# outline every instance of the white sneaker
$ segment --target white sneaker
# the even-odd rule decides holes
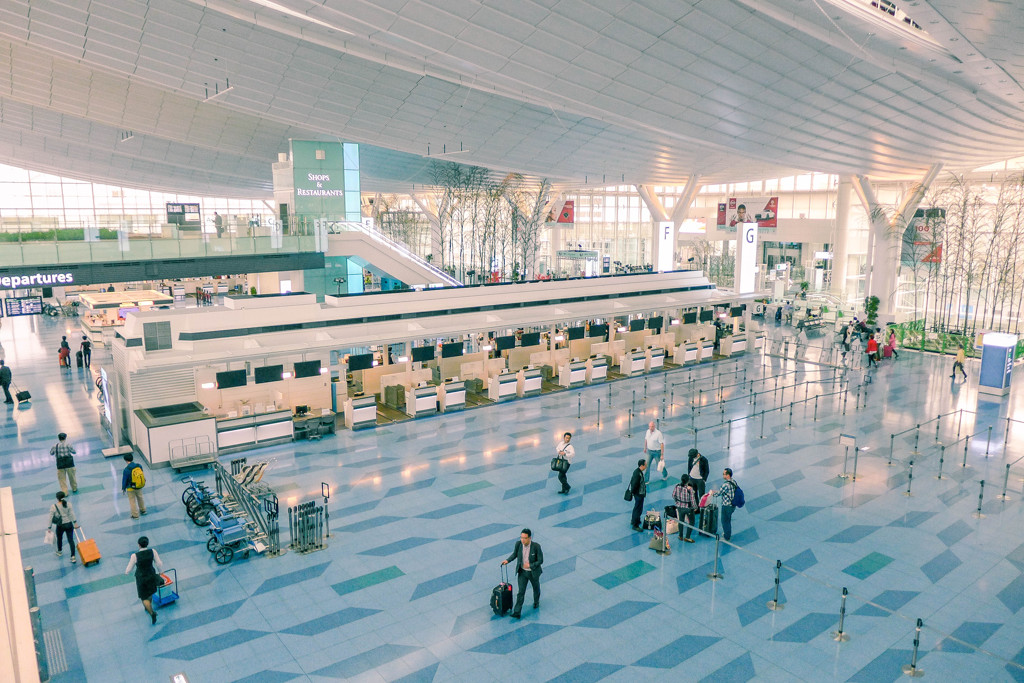
[[[58,550],[56,552],[55,550],[55,555],[59,557],[62,556],[62,551]]]
[[[77,557],[74,555],[72,555],[71,559],[71,563],[76,563],[77,561]]]

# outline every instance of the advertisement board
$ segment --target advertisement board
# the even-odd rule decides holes
[[[716,227],[719,231],[736,232],[738,226],[745,223],[756,222],[759,231],[774,231],[777,227],[778,205],[778,197],[730,197],[727,201],[718,204]]]
[[[904,231],[903,235],[900,265],[920,270],[927,270],[929,266],[941,263],[943,247],[943,235],[945,226],[946,212],[945,208],[919,208],[915,212]]]

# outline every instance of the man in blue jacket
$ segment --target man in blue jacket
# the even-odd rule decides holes
[[[142,492],[145,483],[145,479],[141,471],[141,466],[133,461],[133,454],[130,453],[122,456],[126,464],[122,474],[122,491],[128,499],[130,507],[132,519],[138,519],[140,512],[144,516],[147,512]],[[140,469],[140,476],[133,476],[133,470]]]

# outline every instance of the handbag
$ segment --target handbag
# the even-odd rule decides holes
[[[624,500],[628,502],[633,500],[633,492],[631,487],[627,486],[624,495]]]
[[[567,471],[569,467],[569,463],[567,459],[560,457],[555,456],[551,461],[550,467],[552,471],[563,473]]]
[[[49,545],[54,545],[56,538],[55,533],[51,527],[47,527],[44,536],[44,544]]]
[[[672,518],[668,518],[665,523],[665,534],[674,534],[678,533],[679,529],[679,524],[677,520]]]
[[[665,469],[665,464],[664,457],[660,457],[658,463],[656,467],[659,472],[663,472]]]

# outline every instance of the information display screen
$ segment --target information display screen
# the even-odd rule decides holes
[[[540,332],[533,332],[531,333],[524,333],[521,338],[521,347],[535,346],[540,344]]]
[[[297,362],[294,366],[294,374],[295,378],[304,378],[318,376],[321,374],[321,360],[314,360],[312,361]]]
[[[585,335],[586,328],[581,326],[579,327],[571,327],[567,329],[567,339],[572,340],[583,339]]]
[[[742,317],[744,310],[745,306],[736,306],[730,308],[730,312],[729,317]]]
[[[416,347],[412,348],[412,352],[411,358],[413,362],[425,362],[433,360],[435,357],[435,347],[431,345],[430,346]]]
[[[501,336],[494,339],[496,351],[501,351],[511,349],[515,347],[515,342],[516,340],[514,335],[507,336]]]
[[[258,367],[254,369],[254,380],[256,384],[267,383],[283,380],[284,365],[274,365],[272,366]]]
[[[216,384],[218,389],[222,389],[246,386],[247,382],[246,373],[245,369],[232,371],[220,372],[216,373]]]
[[[442,345],[442,358],[448,358],[462,356],[464,351],[464,342],[458,342],[446,343]]]
[[[648,328],[652,330],[660,330],[663,326],[663,316],[658,316],[656,317],[652,317],[648,319]]]
[[[597,325],[591,324],[589,331],[589,337],[605,337],[608,333],[608,326],[605,324],[601,324]]]
[[[42,296],[32,296],[30,297],[8,298],[4,299],[4,309],[7,316],[12,317],[32,315],[38,315],[42,313]]]
[[[629,331],[632,332],[643,330],[646,322],[642,319],[638,320],[631,320],[629,324]]]
[[[700,313],[700,320],[702,323],[707,322],[712,322],[714,318],[714,312],[710,310],[702,310]]]
[[[684,314],[682,320],[683,324],[695,324],[697,321],[697,312],[688,312]]]
[[[365,370],[373,367],[373,354],[357,354],[348,356],[348,370],[350,371]]]

